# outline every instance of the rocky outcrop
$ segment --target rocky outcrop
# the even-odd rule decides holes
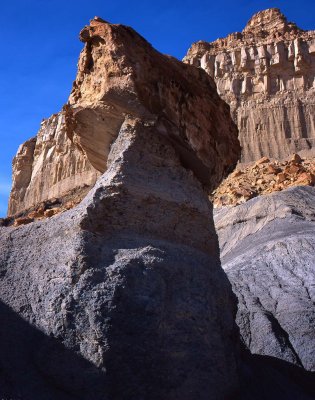
[[[106,168],[106,161],[110,146],[117,136],[126,115],[146,120],[148,124],[156,126],[157,134],[166,135],[176,148],[184,165],[193,171],[197,178],[208,188],[215,187],[233,168],[239,158],[240,148],[236,136],[236,128],[230,118],[227,118],[228,107],[217,95],[211,78],[201,70],[187,65],[170,56],[162,55],[132,29],[118,25],[111,25],[96,17],[90,24],[81,31],[80,36],[85,45],[80,57],[77,76],[69,100],[68,114],[72,116],[67,119],[73,130],[72,140],[82,149],[91,163],[98,170],[104,172]],[[104,77],[104,68],[108,71]]]
[[[71,141],[68,136],[65,121],[65,114],[62,112],[42,121],[40,129],[36,137],[26,142],[19,147],[17,154],[13,161],[13,180],[8,209],[8,215],[11,216],[36,208],[37,205],[51,199],[66,197],[70,191],[73,198],[77,194],[81,198],[80,193],[86,194],[85,188],[91,188],[94,184],[99,174],[92,166],[85,156]]]
[[[130,28],[106,23],[97,17],[80,35],[87,43],[80,57],[79,71],[66,113],[68,126],[73,128],[73,141],[95,167],[106,170],[90,193],[77,207],[51,218],[21,226],[0,228],[0,297],[4,305],[0,310],[6,320],[21,325],[10,313],[9,309],[28,322],[35,332],[31,342],[38,340],[37,345],[27,345],[20,355],[3,349],[5,356],[0,359],[0,389],[9,398],[18,397],[26,400],[55,399],[202,400],[235,398],[239,390],[238,364],[239,360],[238,331],[234,321],[236,305],[230,284],[220,265],[218,244],[212,217],[212,208],[202,184],[212,189],[234,165],[239,155],[236,127],[231,120],[228,107],[218,96],[207,74],[201,70],[160,54]],[[25,360],[30,359],[27,370],[28,379],[16,374]],[[0,329],[1,342],[10,343],[9,332]],[[84,59],[87,66],[82,70]],[[158,85],[155,76],[160,76]]]
[[[315,140],[315,122],[314,118],[315,110],[314,102],[315,96],[315,31],[303,31],[294,24],[288,22],[278,9],[273,8],[258,13],[251,18],[242,33],[233,33],[223,39],[219,39],[213,42],[198,42],[192,45],[184,61],[205,69],[215,80],[219,94],[231,107],[231,113],[239,129],[239,137],[242,148],[242,162],[253,161],[265,156],[281,159],[292,153],[300,152],[305,155],[314,154]]]
[[[236,207],[226,207],[218,210],[215,217],[215,224],[219,237],[222,264],[231,282],[238,299],[237,321],[243,341],[252,353],[271,356],[293,363],[311,371],[315,371],[315,285],[315,189],[310,187],[297,187],[266,196],[258,197]]]
[[[127,114],[146,119],[149,124],[155,124],[159,134],[167,135],[180,152],[183,164],[192,170],[211,191],[233,167],[239,157],[239,144],[235,136],[236,128],[231,120],[226,118],[227,107],[224,102],[219,101],[214,89],[213,81],[204,73],[188,66],[171,57],[162,55],[130,28],[107,24],[97,16],[80,34],[80,38],[85,44],[78,63],[78,72],[69,101],[62,112],[44,120],[36,137],[21,145],[13,162],[13,182],[8,211],[8,216],[19,216],[39,211],[45,208],[45,201],[57,199],[62,206],[59,210],[66,209],[72,195],[74,202],[82,199],[87,189],[94,185],[98,176],[106,170],[106,162],[111,145],[116,138]],[[215,168],[212,162],[215,158],[222,160]],[[104,76],[104,67],[109,72]],[[143,66],[139,70],[139,62]]]
[[[220,207],[230,205],[235,205],[243,203],[254,197],[284,190],[290,187],[299,186],[315,186],[315,162],[314,158],[308,159],[302,159],[298,154],[294,154],[287,160],[270,160],[266,156],[257,161],[246,165],[239,165],[237,169],[226,178],[212,194],[211,198],[215,207]]]

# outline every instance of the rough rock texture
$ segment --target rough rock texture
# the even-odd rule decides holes
[[[315,189],[310,187],[296,187],[277,193],[256,198],[236,207],[226,207],[216,212],[215,223],[219,238],[222,264],[227,274],[239,301],[238,307],[237,320],[243,340],[252,353],[271,356],[299,365],[308,370],[315,371],[315,199]]]
[[[243,203],[256,196],[284,190],[289,187],[298,186],[315,186],[315,159],[302,159],[299,155],[295,154],[285,161],[275,160],[271,160],[265,157],[259,160],[254,163],[250,163],[246,165],[239,164],[236,170],[227,177],[212,194],[211,198],[215,207],[220,207],[230,205],[235,205]]]
[[[184,61],[205,69],[216,82],[218,92],[223,99],[229,103],[232,115],[239,128],[239,137],[242,148],[242,162],[253,161],[265,156],[281,159],[292,153],[301,152],[305,154],[310,153],[314,154],[315,140],[315,80],[315,31],[303,31],[294,24],[288,22],[278,9],[272,8],[255,14],[248,23],[242,33],[233,33],[223,39],[219,39],[211,43],[205,42],[198,42],[192,45]]]
[[[83,187],[92,187],[98,176],[106,170],[106,160],[112,143],[115,139],[127,114],[146,119],[149,124],[155,124],[158,133],[166,136],[177,146],[183,164],[194,171],[200,180],[211,190],[231,171],[239,158],[240,148],[236,136],[236,128],[228,115],[228,106],[220,100],[215,91],[213,81],[202,71],[188,66],[171,57],[162,55],[157,51],[131,28],[108,24],[96,17],[80,34],[80,39],[86,43],[79,60],[78,72],[69,101],[62,112],[44,121],[36,137],[21,145],[13,162],[13,182],[8,211],[8,217],[35,211],[43,205],[39,203],[56,198],[61,201],[70,192],[79,199]]]
[[[92,165],[98,170],[104,172],[106,168],[106,160],[111,144],[116,138],[126,115],[131,115],[136,118],[146,119],[147,123],[155,126],[157,134],[166,135],[176,148],[184,165],[190,169],[206,187],[213,188],[231,171],[238,160],[240,153],[236,127],[228,116],[229,108],[217,95],[213,81],[204,71],[185,64],[172,57],[160,54],[147,42],[132,29],[121,25],[111,25],[96,17],[81,31],[80,36],[85,45],[80,57],[77,76],[69,99],[68,116],[68,123],[73,133],[73,141],[84,151]]]
[[[91,399],[89,374],[93,383],[93,399],[224,399],[234,395],[238,387],[237,363],[238,347],[237,331],[234,322],[235,303],[229,283],[220,266],[218,244],[213,224],[211,206],[200,184],[191,173],[182,167],[172,146],[167,139],[139,121],[127,120],[123,125],[109,156],[109,168],[94,188],[78,207],[50,219],[15,228],[1,228],[0,275],[0,292],[2,301],[47,336],[54,337],[68,349],[79,354],[90,362],[76,367],[76,378],[66,361],[63,365],[64,355],[52,343],[51,348],[39,347],[33,356],[38,361],[32,374],[37,374],[43,386],[50,385],[61,392],[58,398],[75,398]],[[24,387],[17,387],[23,399],[37,399],[38,395],[30,382]],[[15,393],[15,371],[2,364],[0,369],[6,370],[9,393]],[[46,398],[57,398],[49,392]],[[79,377],[87,375],[81,383]]]
[[[84,155],[71,141],[67,135],[65,121],[65,115],[61,112],[43,121],[36,137],[27,141],[19,147],[17,154],[13,161],[13,180],[7,215],[12,216],[33,208],[43,202],[50,199],[63,197],[71,191],[79,192],[86,186],[90,187],[93,186],[99,174],[92,166]]]
[[[46,399],[159,400],[212,400],[234,399],[239,391],[239,337],[235,321],[236,301],[227,278],[220,265],[217,236],[214,229],[211,204],[202,183],[210,189],[235,166],[240,151],[236,128],[230,117],[228,107],[218,96],[209,77],[204,71],[159,54],[130,28],[106,23],[97,17],[80,35],[87,43],[80,57],[79,71],[66,113],[66,132],[95,168],[107,170],[87,196],[77,207],[51,218],[21,226],[0,228],[0,278],[1,318],[29,333],[31,344],[17,346],[18,354],[5,346],[0,362],[0,394],[9,398],[28,400]],[[1,323],[0,334],[4,343],[13,343],[10,334]],[[19,316],[30,324],[27,331]]]

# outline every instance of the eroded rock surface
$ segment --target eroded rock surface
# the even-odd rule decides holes
[[[158,400],[215,400],[233,398],[239,394],[239,337],[235,322],[236,302],[229,282],[220,265],[218,242],[213,223],[211,204],[203,185],[211,189],[234,167],[240,152],[236,128],[230,117],[228,107],[218,96],[208,75],[201,70],[160,54],[130,28],[108,24],[96,17],[80,34],[86,45],[80,57],[78,76],[66,111],[66,130],[70,138],[95,168],[106,171],[84,200],[75,208],[47,219],[21,226],[0,228],[0,297],[5,306],[0,308],[0,312],[8,322],[14,313],[25,320],[38,333],[31,338],[33,345],[19,346],[19,354],[3,349],[4,357],[0,359],[0,395],[27,400],[47,399]],[[8,332],[1,324],[0,331],[4,343],[12,343]],[[17,374],[28,359],[27,376]]]
[[[8,215],[11,216],[33,209],[41,203],[54,198],[62,198],[71,192],[73,197],[81,192],[86,193],[83,189],[87,186],[91,188],[100,174],[94,168],[85,156],[71,141],[68,136],[65,121],[65,114],[62,112],[42,121],[40,129],[36,137],[26,142],[19,147],[17,154],[13,161],[13,180],[8,209]]]
[[[228,106],[220,100],[215,90],[213,82],[204,72],[186,65],[171,57],[160,54],[147,42],[129,27],[108,24],[96,16],[80,33],[80,38],[85,44],[78,63],[78,72],[69,101],[62,112],[44,121],[36,137],[21,145],[13,162],[13,182],[8,211],[8,216],[23,214],[36,211],[43,206],[39,203],[56,198],[63,204],[65,197],[72,193],[75,201],[89,188],[94,185],[98,176],[106,170],[106,162],[111,145],[116,138],[127,114],[139,118],[145,118],[148,123],[156,126],[157,134],[166,135],[176,146],[183,164],[194,172],[197,177],[211,190],[231,171],[239,158],[240,148],[236,136],[236,128],[228,115]]]
[[[270,160],[266,156],[255,162],[244,165],[239,164],[236,170],[227,177],[212,194],[211,198],[215,207],[219,207],[244,203],[250,199],[260,195],[281,191],[293,186],[315,186],[315,158],[302,159],[299,155],[295,154],[285,160]]]
[[[173,148],[165,138],[138,121],[126,121],[110,153],[110,167],[84,201],[76,208],[47,220],[37,222],[17,228],[1,228],[1,279],[0,286],[1,300],[46,335],[57,338],[68,349],[79,354],[95,366],[101,377],[90,367],[95,387],[93,391],[93,399],[222,399],[238,390],[237,359],[238,338],[234,320],[235,305],[229,283],[220,266],[218,246],[211,215],[211,206],[200,184],[180,163]],[[66,371],[53,345],[51,349],[39,348],[33,358],[42,360],[37,368],[53,386],[58,386],[65,399],[67,392],[80,398],[91,399],[86,379],[80,384],[81,394],[71,379],[72,371]],[[26,384],[23,398],[32,400]],[[88,373],[83,363],[82,370],[77,371],[78,376]],[[14,373],[2,365],[13,381]],[[51,363],[50,358],[57,359],[57,363]]]
[[[69,99],[69,121],[73,128],[73,140],[84,151],[92,165],[102,173],[106,168],[106,160],[111,144],[117,136],[125,115],[131,115],[136,118],[144,119],[155,126],[157,134],[166,136],[176,148],[184,165],[193,171],[206,187],[211,188],[216,186],[233,167],[239,158],[240,148],[236,138],[237,134],[236,127],[228,116],[229,109],[226,103],[222,102],[216,92],[212,79],[202,70],[185,64],[172,57],[160,54],[131,28],[119,25],[111,25],[96,17],[90,24],[81,31],[80,38],[85,44],[78,65],[78,74]]]
[[[314,154],[315,140],[315,108],[314,104],[315,94],[314,78],[315,74],[315,31],[305,31],[299,28],[293,23],[288,22],[283,14],[277,9],[273,8],[255,14],[248,23],[242,33],[233,33],[224,38],[210,43],[206,42],[198,42],[192,45],[184,61],[205,69],[216,82],[218,92],[223,99],[229,103],[232,115],[239,128],[239,137],[242,148],[242,162],[253,161],[265,156],[281,159],[292,153],[301,152],[305,155]]]
[[[222,264],[238,297],[238,307],[237,320],[243,340],[252,353],[275,357],[303,367],[308,370],[315,371],[315,199],[315,189],[310,187],[297,187],[266,196],[258,197],[236,207],[226,207],[216,212],[215,223],[219,238]]]

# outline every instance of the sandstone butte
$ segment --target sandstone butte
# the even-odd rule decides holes
[[[41,157],[44,159],[38,166],[44,168],[44,174],[50,170],[57,172],[56,183],[83,176],[89,182],[92,166],[101,175],[94,187],[79,205],[63,213],[19,227],[0,227],[0,397],[31,399],[68,400],[75,398],[88,400],[212,400],[234,398],[240,391],[240,343],[235,319],[236,299],[220,264],[218,241],[213,222],[212,207],[207,195],[235,166],[240,155],[236,129],[227,104],[218,96],[211,77],[203,70],[159,53],[130,27],[112,25],[96,17],[81,31],[80,38],[85,44],[78,63],[78,73],[67,106],[52,122],[52,140]],[[71,163],[62,164],[62,149],[56,144],[67,143],[65,158],[78,154],[76,170]],[[51,166],[45,171],[45,157],[55,152],[56,160],[51,158]],[[17,351],[12,353],[12,340]]]
[[[276,7],[254,14],[242,32],[232,33],[225,38],[210,42],[200,41],[192,45],[185,58],[185,62],[203,68],[214,79],[220,96],[230,105],[232,117],[238,126],[240,143],[242,147],[242,162],[248,162],[257,160],[264,156],[271,158],[282,159],[293,153],[299,153],[305,156],[314,155],[315,135],[315,31],[305,31],[297,27],[294,23],[288,22],[285,16]]]
[[[210,189],[215,187],[226,174],[232,170],[238,158],[239,146],[231,131],[237,132],[232,122],[226,118],[227,107],[215,93],[215,87],[211,78],[197,68],[192,68],[167,55],[161,55],[131,29],[124,29],[107,24],[96,18],[80,34],[80,38],[85,44],[78,65],[78,72],[68,103],[60,113],[44,120],[36,137],[21,145],[13,162],[13,182],[8,211],[9,216],[32,212],[31,217],[44,215],[47,200],[54,200],[58,207],[68,208],[73,204],[79,202],[87,191],[95,182],[98,176],[106,170],[106,160],[112,143],[117,136],[126,115],[131,115],[135,118],[146,118],[149,124],[156,124],[159,134],[168,136],[170,141],[178,148],[183,163]],[[111,42],[104,42],[103,35],[109,35]],[[133,39],[138,46],[127,46]],[[108,74],[103,76],[104,65],[108,70]],[[140,72],[138,65],[140,61],[144,64]],[[221,160],[216,166],[213,160]]]
[[[313,178],[315,128],[314,117],[315,31],[303,31],[294,24],[288,22],[278,9],[268,9],[253,16],[242,33],[235,33],[211,43],[199,42],[192,45],[184,61],[204,69],[215,81],[219,95],[231,106],[231,115],[238,126],[242,152],[241,161],[246,164],[242,178],[231,177],[215,191],[215,206],[237,204],[257,195],[280,190],[294,184],[314,185]],[[36,137],[21,145],[13,162],[13,181],[8,210],[9,219],[6,223],[24,224],[68,209],[79,203],[95,183],[106,167],[106,155],[121,123],[120,117],[116,117],[113,107],[101,112],[108,125],[106,140],[99,133],[99,106],[80,111],[80,104],[86,101],[93,102],[105,94],[109,98],[111,88],[120,77],[117,63],[111,62],[111,75],[105,83],[99,63],[107,61],[102,42],[91,45],[89,30],[82,30],[81,39],[86,45],[80,59],[78,75],[69,102],[61,112],[43,121]],[[132,81],[124,77],[124,84],[134,86],[148,113],[158,113],[156,97],[173,96],[176,90],[176,81],[167,70],[172,58],[164,56],[167,61],[161,69],[171,82],[167,89],[154,74],[155,68],[148,64],[153,73],[149,80],[149,85],[144,86],[142,80],[147,77],[137,76],[136,67],[132,69]],[[255,162],[263,157],[271,158],[273,163],[281,163],[293,153],[298,153],[307,159],[310,167],[285,177],[269,168],[251,176],[249,169],[255,166]],[[188,94],[177,100],[175,127],[179,127],[190,106],[189,96],[194,90],[195,82],[189,81],[180,71],[182,67],[178,68],[180,85]],[[189,139],[194,144],[207,125],[216,126],[212,116],[207,120],[197,106],[196,125]],[[198,173],[203,174],[203,164],[211,154],[202,150],[197,159],[188,161],[199,164]],[[100,28],[101,21],[93,20],[91,27],[96,32]],[[89,121],[92,114],[98,118],[91,127]],[[162,118],[168,118],[169,110],[164,109]],[[220,144],[222,148],[229,145],[221,139]],[[132,97],[129,102],[129,113],[133,106]],[[178,132],[184,132],[187,127],[181,126]],[[132,57],[132,49],[126,49],[128,55]],[[213,86],[213,82],[208,79],[207,84]],[[303,171],[311,175],[300,176]],[[77,90],[82,81],[83,89]]]

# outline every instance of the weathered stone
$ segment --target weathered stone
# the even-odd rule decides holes
[[[131,28],[118,25],[111,25],[97,18],[81,31],[80,38],[86,44],[81,54],[78,66],[78,74],[69,101],[66,120],[71,127],[73,133],[72,140],[82,149],[93,166],[103,173],[106,169],[106,161],[110,146],[117,136],[126,114],[139,118],[156,127],[157,134],[166,135],[179,152],[183,165],[192,170],[205,186],[212,189],[231,171],[239,158],[240,152],[236,127],[228,116],[229,108],[217,95],[213,81],[204,71],[183,63],[172,57],[160,54]]]
[[[292,186],[308,185],[315,186],[315,164],[314,159],[304,159],[297,162],[297,158],[293,155],[289,161],[283,161],[275,160],[267,162],[268,158],[264,162],[258,161],[253,163],[249,163],[245,165],[239,165],[237,170],[228,176],[212,194],[213,203],[215,207],[240,204],[258,195],[271,193],[276,191],[280,191]]]
[[[96,382],[95,399],[217,399],[232,396],[238,389],[237,358],[237,333],[233,318],[235,305],[228,281],[220,267],[218,246],[211,215],[211,206],[200,184],[189,171],[183,168],[171,143],[162,135],[139,121],[126,120],[111,150],[108,170],[87,197],[78,207],[49,219],[18,228],[1,228],[0,275],[1,300],[47,335],[58,338],[67,348],[80,354],[105,375]],[[39,348],[34,357],[40,359],[39,374],[59,385],[64,396],[66,392],[76,396],[77,384],[73,385],[66,363],[48,364],[54,352],[53,345],[51,349]],[[85,386],[78,398],[90,398]],[[77,371],[80,377],[86,373],[85,369]],[[9,371],[10,377],[14,381],[14,371]]]
[[[234,167],[240,152],[236,128],[230,117],[228,107],[217,95],[210,77],[203,71],[160,54],[130,28],[106,23],[97,18],[80,35],[87,43],[80,57],[79,70],[70,101],[65,110],[67,134],[95,168],[107,170],[81,203],[70,210],[25,226],[0,228],[0,299],[14,312],[51,339],[49,347],[44,339],[39,346],[27,347],[18,356],[24,363],[31,351],[35,363],[29,363],[27,374],[33,379],[25,379],[17,374],[17,354],[4,350],[4,357],[0,359],[0,387],[9,398],[18,397],[27,400],[51,399],[140,400],[212,400],[234,398],[239,394],[239,336],[235,322],[236,302],[229,282],[220,265],[218,242],[213,223],[212,206],[202,184],[211,189]],[[44,212],[50,216],[59,200],[55,199]],[[11,341],[1,324],[0,333],[4,342]],[[6,310],[0,310],[6,317]]]
[[[83,153],[72,143],[67,134],[65,124],[65,118],[64,113],[59,113],[43,121],[37,136],[21,145],[13,161],[13,180],[8,209],[8,215],[10,216],[22,213],[29,209],[31,210],[42,202],[57,197],[61,198],[73,190],[79,194],[85,186],[92,187],[100,174],[91,165]],[[71,193],[74,197],[76,193]]]
[[[259,197],[237,207],[221,209],[216,212],[215,223],[219,238],[222,264],[238,297],[238,309],[237,320],[243,340],[252,353],[275,357],[303,367],[308,370],[315,371],[315,285],[315,189],[310,187],[290,188],[280,193]]]
[[[288,22],[278,9],[272,8],[255,14],[248,23],[242,33],[234,33],[223,39],[219,39],[211,43],[199,42],[193,44],[185,58],[186,62],[200,67],[206,70],[215,80],[219,94],[231,107],[231,113],[239,129],[239,137],[242,147],[242,161],[247,162],[256,160],[263,156],[278,158],[283,158],[295,152],[301,152],[308,156],[315,155],[315,125],[314,120],[315,108],[314,104],[315,92],[314,80],[315,76],[315,31],[305,31],[300,29],[294,24]]]

